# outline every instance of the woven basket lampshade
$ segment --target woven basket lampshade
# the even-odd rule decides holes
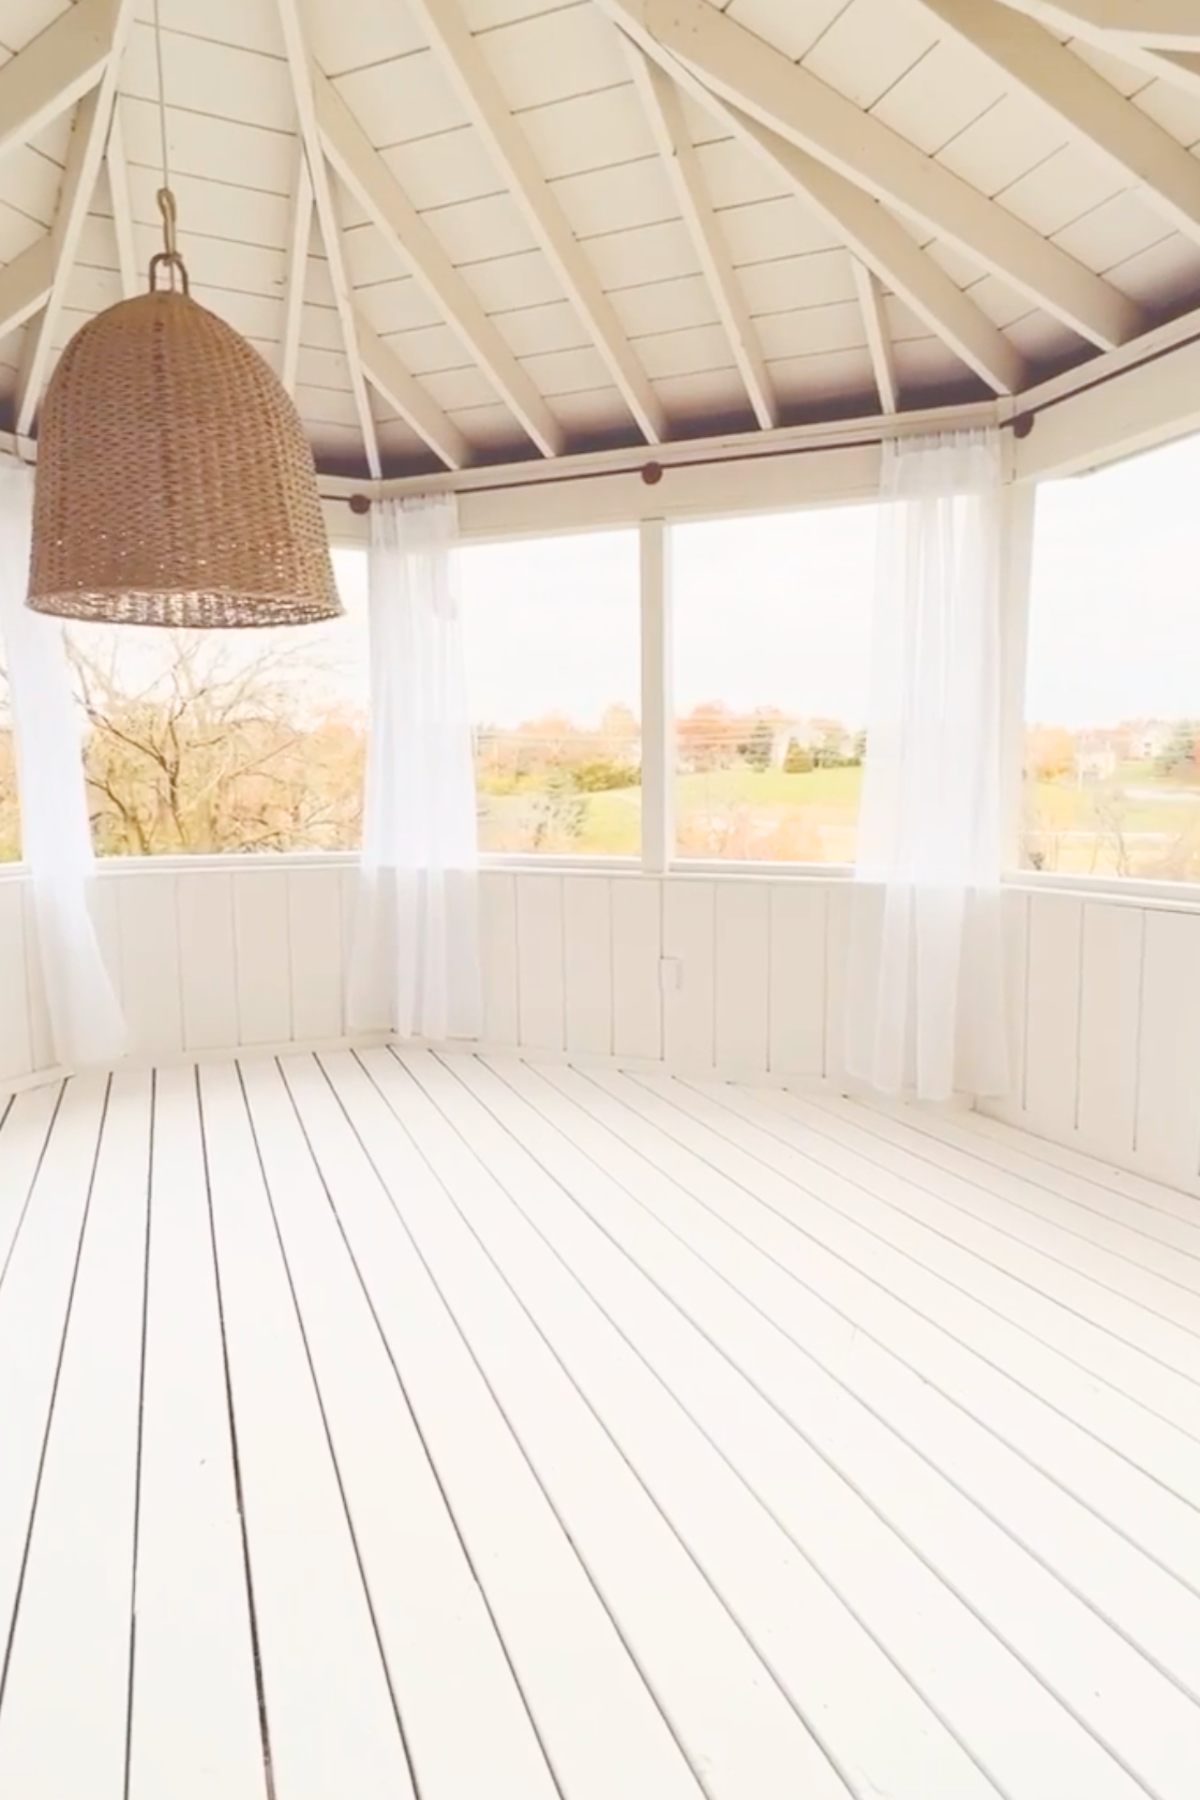
[[[72,337],[48,386],[39,416],[29,606],[40,613],[120,623],[203,628],[296,625],[341,615],[310,448],[294,405],[266,361],[229,326],[182,291],[155,288],[152,265],[151,291],[105,310]]]

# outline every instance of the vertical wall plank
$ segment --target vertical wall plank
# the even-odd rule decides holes
[[[1017,889],[1008,889],[1003,896],[1002,926],[1004,963],[1004,983],[1009,1059],[1009,1090],[1007,1095],[987,1100],[986,1111],[1019,1126],[1024,1118],[1026,1074],[1026,1001],[1028,973],[1030,893]]]
[[[566,874],[562,879],[566,1050],[580,1054],[609,1056],[613,1048],[613,999],[611,885],[608,877]]]
[[[120,904],[117,881],[101,877],[92,883],[90,897],[90,910],[102,958],[111,982],[119,998],[122,978],[121,961]]]
[[[182,1008],[181,952],[177,907],[177,876],[163,872],[137,871],[114,877],[112,883],[117,895],[120,949],[120,988],[132,1053],[140,1058],[159,1053],[179,1053],[184,1047]]]
[[[516,876],[519,974],[519,1026],[521,1047],[561,1052],[565,1047],[565,1012],[563,878],[557,875],[535,873]]]
[[[718,882],[715,895],[715,1059],[718,1067],[734,1075],[765,1072],[768,1067],[770,967],[770,890],[766,881]]]
[[[679,962],[679,987],[664,994],[664,1036],[668,1066],[676,1068],[711,1068],[715,1061],[715,909],[714,882],[688,877],[668,879],[664,893],[663,916],[663,957]]]
[[[234,928],[238,1045],[283,1044],[292,1038],[291,969],[289,934],[288,872],[280,867],[239,868],[231,873]]]
[[[237,1044],[238,1021],[236,959],[233,915],[232,876],[221,871],[184,872],[177,879],[182,993],[185,1049],[192,1051],[227,1048]]]
[[[1147,910],[1145,928],[1137,1136],[1138,1161],[1168,1178],[1175,1176],[1194,1185],[1200,1165],[1200,914]]]
[[[1032,897],[1029,911],[1025,1091],[1026,1117],[1031,1124],[1066,1140],[1074,1137],[1077,1110],[1080,1013],[1080,978],[1083,902],[1072,895],[1036,892]]]
[[[843,1088],[848,1085],[845,1063],[845,1008],[847,963],[850,950],[852,915],[855,902],[855,884],[851,881],[830,882],[827,892],[827,910],[825,956],[825,1035],[824,1064],[826,1078],[831,1084]]]
[[[121,946],[121,1000],[130,1036],[130,1050],[138,1058],[184,1050],[184,981],[178,922],[178,876],[141,870],[114,878]]]
[[[0,1083],[17,1080],[32,1073],[35,1068],[28,999],[27,976],[27,952],[24,910],[25,881],[14,877],[0,878]]]
[[[287,887],[292,1029],[294,1038],[301,1043],[332,1042],[344,1036],[344,967],[342,912],[342,870],[337,864],[326,868],[306,867],[287,871]]]
[[[121,1002],[130,1038],[131,1055],[146,1058],[184,1050],[184,1006],[176,889],[178,877],[150,869],[139,869],[111,878],[117,900],[117,924],[121,946]]]
[[[632,877],[614,880],[611,885],[613,952],[613,1049],[617,1056],[657,1061],[663,1055],[663,1000],[661,984],[663,881]]]
[[[828,887],[811,881],[791,880],[770,885],[770,1021],[769,1066],[775,1073],[820,1079],[824,1071],[826,962]]]
[[[1139,907],[1095,902],[1084,906],[1078,1117],[1080,1148],[1099,1155],[1128,1160],[1134,1151],[1144,927],[1145,915]]]
[[[56,1067],[56,1061],[39,949],[32,883],[26,881],[23,886],[23,921],[26,967],[26,995],[34,1071]]]
[[[484,1016],[483,1037],[487,1044],[516,1047],[519,1042],[519,1002],[516,903],[516,879],[514,875],[497,871],[484,871],[480,877],[480,920]]]

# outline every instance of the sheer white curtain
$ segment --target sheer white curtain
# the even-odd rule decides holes
[[[367,766],[362,863],[350,962],[348,1022],[352,1030],[390,1030],[401,1036],[439,1040],[480,1036],[481,1008],[475,781],[457,577],[457,507],[452,495],[373,504],[369,560],[369,616],[372,714]]]
[[[1003,843],[1001,730],[1003,549],[1003,484],[998,433],[986,431],[903,441],[884,446],[868,736],[847,985],[847,1066],[851,1075],[877,1090],[941,1102],[957,1091],[975,1095],[1003,1093],[1009,1080],[1004,1001],[1001,890]]]
[[[56,1058],[66,1068],[108,1064],[122,1057],[127,1046],[121,1011],[101,955],[89,904],[94,865],[83,771],[81,738],[60,626],[27,610],[33,471],[14,463],[0,468],[0,634],[7,663],[16,755],[22,853],[33,884],[38,945]]]

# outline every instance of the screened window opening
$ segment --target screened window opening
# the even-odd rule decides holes
[[[72,623],[67,629],[67,648],[83,724],[85,772],[94,846],[100,856],[355,850],[360,844],[369,680],[366,634],[366,558],[360,551],[335,551],[334,563],[346,616],[326,625],[279,629],[180,632]]]
[[[849,505],[838,509],[677,525],[670,532],[670,561],[674,631],[675,789],[676,847],[679,858],[847,865],[855,858],[866,736],[870,628],[875,572],[875,508]]]
[[[501,543],[465,545],[459,557],[475,747],[480,850],[492,854],[634,857],[641,847],[640,606],[639,539],[633,529]]]
[[[1062,875],[1200,881],[1200,606],[1197,594],[1200,533],[1195,497],[1200,487],[1200,440],[1193,437],[1082,478],[1045,484],[1038,494],[1030,618],[1020,861],[1023,869]]]

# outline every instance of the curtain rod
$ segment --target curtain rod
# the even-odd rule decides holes
[[[895,434],[879,432],[872,436],[849,435],[842,439],[825,439],[819,442],[734,451],[730,455],[682,457],[665,465],[650,459],[638,469],[589,469],[489,483],[476,491],[491,493],[517,491],[607,479],[638,472],[646,485],[657,485],[667,471],[799,457],[846,449],[880,447],[894,440]],[[1031,405],[1015,411],[1010,418],[999,421],[999,429],[1010,430],[1018,441],[1032,434],[1037,417],[1070,400],[1099,389],[1124,376],[1139,370],[1200,342],[1200,329],[1179,341],[1149,352],[1117,369],[1104,370],[1069,390]],[[372,500],[366,494],[356,493],[346,497],[350,510],[359,515],[369,512]]]

